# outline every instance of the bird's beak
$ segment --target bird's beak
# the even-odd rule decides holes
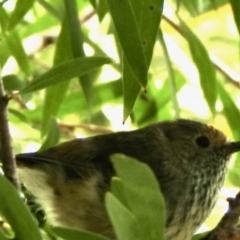
[[[240,142],[229,142],[226,146],[226,150],[228,154],[230,154],[240,151]]]
[[[37,153],[26,153],[18,154],[14,157],[16,157],[17,166],[19,167],[36,168],[37,168],[44,163],[48,162],[49,164],[49,160],[45,157],[42,156],[36,152]]]

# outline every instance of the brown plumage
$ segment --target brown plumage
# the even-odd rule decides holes
[[[189,240],[195,231],[209,214],[215,203],[219,191],[223,184],[229,158],[231,154],[240,150],[240,142],[231,142],[227,140],[223,133],[210,126],[198,122],[186,120],[171,121],[161,122],[138,130],[127,132],[121,132],[80,139],[73,140],[41,152],[21,154],[16,156],[20,178],[29,190],[35,195],[45,211],[50,223],[57,225],[80,228],[98,233],[107,236],[111,239],[115,239],[115,235],[108,218],[104,205],[104,194],[110,190],[110,180],[115,173],[108,156],[114,153],[122,153],[133,157],[150,166],[159,182],[159,186],[163,193],[166,203],[167,209],[166,240]]]

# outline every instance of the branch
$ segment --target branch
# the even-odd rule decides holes
[[[235,198],[228,198],[229,208],[228,212],[224,215],[218,224],[208,235],[201,239],[202,240],[240,240],[240,230],[239,226],[236,226],[237,223],[240,216],[240,191],[236,196]]]
[[[20,189],[18,180],[16,172],[16,164],[14,156],[12,151],[12,147],[10,134],[8,122],[7,111],[7,107],[9,100],[9,99],[4,93],[3,83],[1,75],[1,68],[0,71],[0,134],[1,156],[3,167],[3,171],[5,175],[13,184],[18,190]]]

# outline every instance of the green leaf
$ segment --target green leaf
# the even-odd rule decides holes
[[[180,116],[180,110],[177,98],[177,85],[175,76],[173,68],[172,63],[169,56],[167,46],[164,39],[163,34],[161,30],[159,30],[158,38],[160,42],[161,43],[165,58],[166,64],[167,69],[169,78],[168,77],[169,87],[170,89],[173,108],[175,112],[175,118],[179,118]],[[162,99],[162,95],[158,95],[161,96]]]
[[[194,17],[198,16],[204,13],[209,12],[213,10],[217,10],[222,6],[228,4],[228,0],[218,0],[200,1],[185,0],[183,1],[178,1],[177,3],[179,9],[180,7],[185,9],[186,8],[189,14]]]
[[[8,59],[11,54],[10,51],[9,47],[6,41],[0,41],[0,50],[1,48],[0,55],[0,62],[1,66],[4,66]]]
[[[127,62],[125,56],[123,62],[124,60],[123,77],[123,101],[124,105],[123,120],[124,123],[130,114],[133,108],[134,104],[141,89],[141,88],[136,79]]]
[[[147,124],[158,121],[157,116],[158,111],[159,113],[159,108],[158,108],[156,100],[154,98],[148,99],[150,98],[139,98],[139,101],[136,103],[133,114],[134,116],[134,122],[136,122],[138,126],[142,126],[140,125],[146,126],[146,124]],[[160,94],[159,96],[161,96]]]
[[[52,117],[51,116],[50,121],[49,128],[47,132],[48,133],[39,151],[41,151],[54,146],[59,142],[60,134],[60,133],[57,121]]]
[[[109,240],[109,239],[103,236],[89,232],[75,229],[64,228],[58,227],[53,227],[52,230],[55,234],[59,236],[65,240],[77,240],[75,239],[81,240],[79,239],[86,240]]]
[[[137,220],[135,216],[112,194],[111,193],[107,193],[105,198],[107,210],[114,228],[116,233],[117,237],[118,240],[141,240],[142,238],[140,234],[139,226],[137,224]]]
[[[171,98],[172,94],[171,89],[169,82],[169,76],[162,79],[163,83],[162,87],[159,89],[157,89],[154,82],[150,80],[148,88],[151,95],[147,94],[147,96],[139,97],[134,109],[134,114],[135,120],[138,125],[142,125],[146,126],[146,123],[150,123],[155,122],[161,120],[168,120],[173,118],[173,115],[169,111],[169,107],[172,112],[172,105]],[[174,70],[173,72],[176,86],[175,87],[176,95],[180,91],[186,82],[185,77],[178,71]],[[168,114],[169,113],[166,117],[164,113],[166,110]]]
[[[211,61],[208,54],[207,50],[198,38],[184,22],[179,19],[180,21],[180,27],[184,37],[185,37],[188,42],[191,53],[193,60],[195,63],[199,73],[200,78],[200,82],[204,96],[212,113],[214,114],[215,112],[215,105],[217,98],[217,86],[216,75],[215,70]]]
[[[94,114],[102,114],[102,105],[105,103],[109,103],[109,98],[112,103],[121,103],[122,99],[122,91],[121,87],[122,87],[120,79],[115,81],[105,82],[97,85],[95,86],[93,100],[93,109]],[[66,96],[60,110],[62,110],[58,113],[64,116],[77,112],[76,111],[76,109],[81,109],[80,121],[87,121],[88,110],[86,108],[86,104],[85,99],[79,97],[80,94],[81,96],[81,92],[77,91],[70,91]],[[97,119],[97,123],[98,122],[102,120]]]
[[[232,186],[239,187],[239,183],[240,175],[239,171],[240,163],[240,154],[238,153],[237,152],[237,156],[233,165],[231,165],[231,167],[228,172],[226,182],[230,182]]]
[[[0,231],[0,240],[8,240],[6,236],[1,232],[3,231]]]
[[[19,90],[23,87],[23,83],[22,82],[15,74],[8,74],[10,75],[6,75],[1,79],[3,80],[4,88],[7,91],[14,91]]]
[[[28,10],[32,8],[34,1],[35,0],[17,0],[15,8],[13,11],[9,21],[9,30],[14,28],[20,21],[21,23],[21,21],[24,16],[28,11]]]
[[[46,91],[44,101],[43,112],[41,130],[41,136],[43,137],[47,132],[48,127],[51,116],[55,116],[56,117],[60,108],[64,98],[68,89],[69,81],[65,81],[58,84],[53,85],[47,88]]]
[[[33,24],[30,25],[26,28],[22,28],[20,29],[22,38],[26,38],[32,35],[37,34],[42,31],[46,30],[57,25],[59,23],[56,18],[55,18],[51,15],[48,13],[46,13],[41,16],[38,17]]]
[[[22,122],[24,122],[28,124],[30,124],[30,122],[28,118],[27,118],[25,114],[23,114],[23,112],[12,108],[8,108],[9,113],[10,113],[16,117]]]
[[[123,183],[122,183],[121,179],[120,179],[117,177],[113,177],[111,181],[111,191],[115,197],[117,197],[118,201],[119,199],[120,201],[123,205],[127,207],[128,206],[126,200],[124,193]]]
[[[11,226],[16,235],[17,240],[24,240],[29,239],[40,240],[42,239],[36,221],[33,217],[21,198],[19,196],[16,190],[8,180],[2,175],[0,175],[0,213],[8,222]]]
[[[127,205],[129,209],[137,219],[137,223],[141,232],[141,239],[146,239],[157,240],[162,239],[165,231],[165,206],[163,197],[160,191],[160,187],[158,182],[155,177],[151,169],[145,164],[131,158],[121,155],[114,155],[112,159],[115,169],[123,184],[124,195],[126,199]]]
[[[54,18],[61,20],[63,17],[65,11],[62,9],[64,9],[64,5],[62,1],[51,1],[51,3],[44,0],[38,0],[39,4],[40,4],[46,9],[48,16],[50,15],[55,17]],[[48,20],[50,18],[48,17],[47,17]]]
[[[61,29],[57,40],[56,45],[54,56],[54,65],[57,65],[64,62],[69,60],[72,59],[73,55],[71,47],[71,43],[68,26],[67,20],[66,18],[62,20]]]
[[[167,104],[168,104],[171,98],[172,93],[170,87],[169,81],[170,81],[168,76],[164,81],[162,88],[155,93],[154,96],[157,101],[158,105],[158,108],[162,108]],[[186,80],[183,75],[179,72],[175,70],[173,74],[174,74],[175,84],[176,84],[175,89],[175,94],[180,91],[182,87],[186,84]],[[159,97],[160,96],[162,97]]]
[[[239,36],[240,34],[240,13],[239,15],[240,9],[240,1],[238,0],[231,0],[229,1],[232,7],[234,19],[238,30]]]
[[[115,1],[117,0],[107,0],[108,5],[115,27],[122,49],[129,65],[134,75],[138,82],[140,82],[142,86],[146,87],[147,77],[147,65],[145,56],[144,52],[143,43],[140,34],[138,23],[129,0]],[[122,16],[124,12],[124,17]]]
[[[3,7],[4,6],[0,5],[0,25],[2,32],[5,32],[7,30],[9,18],[7,13]]]
[[[92,71],[97,68],[100,67],[105,64],[111,63],[111,59],[102,57],[83,57],[77,59],[71,60],[58,65],[54,67],[45,73],[35,80],[33,81],[20,91],[21,94],[27,93],[43,89],[45,88],[61,82],[66,81],[72,78],[80,76]]]
[[[132,70],[133,74],[142,87],[146,89],[147,79],[147,73],[149,65],[151,60],[153,48],[156,38],[158,29],[160,22],[162,10],[163,0],[141,0],[139,3],[139,0],[124,0],[120,1],[112,0],[107,0],[109,8],[122,49],[131,70]]]
[[[220,83],[218,83],[218,88],[220,96],[223,106],[223,111],[226,118],[231,129],[233,135],[236,140],[240,140],[239,124],[240,114],[239,110],[235,103],[230,96],[230,95]],[[239,181],[240,175],[239,171],[240,163],[240,155],[238,152],[236,161],[235,162],[231,167],[228,173],[227,178],[232,184],[238,187],[239,185]]]
[[[68,24],[68,28],[70,39],[70,45],[72,52],[72,54],[74,58],[85,57],[83,46],[84,41],[83,40],[83,34],[81,31],[81,26],[79,22],[79,18],[77,8],[76,0],[68,1],[70,0],[65,0],[66,15],[66,19]],[[92,92],[92,82],[89,76],[90,75],[85,74],[80,76],[79,75],[79,80],[86,98],[89,109],[90,109],[91,104]]]
[[[235,103],[232,99],[230,95],[230,93],[228,93],[222,85],[223,84],[218,83],[218,90],[220,95],[221,101],[223,105],[223,109],[224,115],[225,115],[232,132],[233,135],[235,139],[240,140],[240,136],[239,125],[240,114],[239,109]]]
[[[106,1],[98,1],[98,6],[97,4],[96,9],[98,16],[100,22],[101,22],[106,14],[107,14],[108,10],[107,4]]]
[[[46,89],[46,92],[44,100],[43,113],[41,129],[41,135],[43,136],[46,134],[51,116],[57,116],[59,110],[68,89],[69,84],[70,80],[68,80],[52,86]],[[57,40],[55,52],[54,57],[54,66],[58,66],[57,65],[70,60],[71,58],[72,60],[72,53],[70,45],[70,39],[67,21],[65,18],[62,22],[61,30],[59,36]]]
[[[71,45],[70,46],[72,50],[72,55],[76,58],[80,57],[84,57],[85,55],[83,48],[83,37],[81,32],[80,31],[78,15],[76,3],[76,1],[74,0],[71,1],[65,0],[66,16],[66,22],[68,27],[69,37]]]
[[[141,39],[142,40],[144,53],[146,57],[147,67],[148,67],[151,61],[152,57],[153,49],[156,39],[159,28],[163,6],[163,0],[129,0],[129,4],[130,3],[135,15],[139,28]]]
[[[30,71],[29,59],[22,45],[22,40],[21,40],[17,31],[12,30],[11,33],[5,36],[5,39],[10,50],[12,54],[13,55],[22,71],[27,75],[29,75]]]
[[[120,1],[112,0],[107,0],[110,12],[111,13],[119,41],[123,51],[123,84],[124,108],[123,121],[125,121],[131,112],[137,97],[140,90],[140,86],[138,86],[137,81],[145,90],[147,83],[147,74],[153,51],[160,22],[163,2],[162,0],[140,0],[124,0]]]
[[[111,81],[101,84],[100,84],[97,86],[95,86],[95,93],[93,97],[93,106],[98,108],[101,109],[103,103],[109,102],[109,99],[114,99],[112,100],[119,99],[122,97],[122,91],[121,87],[122,87],[120,79],[115,81]]]

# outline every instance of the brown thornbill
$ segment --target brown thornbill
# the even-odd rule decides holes
[[[157,178],[165,199],[167,208],[166,240],[189,240],[197,229],[209,214],[215,203],[219,191],[223,184],[229,158],[231,154],[240,150],[240,142],[232,142],[227,139],[224,134],[212,127],[195,121],[185,120],[170,121],[162,122],[137,130],[128,132],[121,132],[80,139],[73,140],[41,152],[21,154],[16,156],[20,178],[25,185],[35,196],[44,209],[49,220],[54,225],[58,225],[79,228],[95,232],[107,236],[111,239],[115,239],[115,235],[108,218],[104,205],[104,194],[109,191],[111,177],[116,174],[108,157],[114,153],[123,153],[149,165]]]

